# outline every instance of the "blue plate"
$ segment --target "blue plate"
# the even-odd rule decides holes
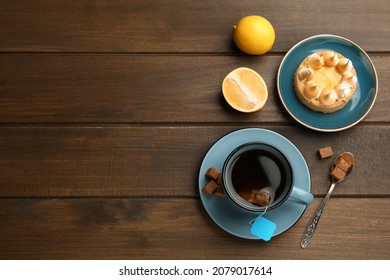
[[[239,207],[229,197],[217,197],[213,195],[207,195],[202,191],[203,187],[209,180],[204,176],[208,168],[214,167],[221,171],[224,163],[228,155],[237,147],[245,143],[252,142],[262,142],[274,146],[281,150],[290,162],[293,169],[294,181],[294,185],[309,192],[311,188],[311,182],[309,170],[305,160],[299,150],[288,139],[277,133],[269,130],[257,128],[246,128],[229,133],[213,144],[205,156],[200,167],[198,183],[200,197],[204,207],[211,218],[216,224],[227,232],[238,237],[249,239],[260,239],[251,234],[249,222],[258,215],[246,211]],[[276,223],[276,229],[273,236],[281,234],[295,224],[301,216],[307,207],[287,201],[280,207],[264,214],[264,217]]]
[[[300,42],[290,49],[282,61],[277,76],[277,85],[280,98],[284,106],[290,115],[297,121],[305,126],[318,131],[331,132],[343,130],[351,127],[355,125],[365,117],[371,109],[376,99],[378,88],[378,80],[376,71],[370,58],[358,45],[345,38],[333,35],[317,35],[306,39]],[[317,51],[327,49],[331,49],[345,56],[351,60],[357,73],[358,79],[358,83],[354,94],[351,99],[344,108],[333,113],[324,114],[324,113],[312,111],[300,102],[295,93],[293,83],[293,77],[296,70],[305,57]]]

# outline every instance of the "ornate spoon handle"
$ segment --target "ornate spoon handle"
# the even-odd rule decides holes
[[[329,199],[334,187],[337,183],[333,182],[326,196],[318,208],[309,222],[305,230],[301,240],[300,246],[304,249],[308,244],[313,236],[316,229],[324,208],[325,208],[326,204]]]

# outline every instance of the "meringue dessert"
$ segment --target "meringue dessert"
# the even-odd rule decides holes
[[[294,87],[297,96],[302,103],[312,110],[325,113],[331,113],[340,110],[346,105],[353,95],[357,85],[358,79],[355,68],[350,60],[339,53],[331,50],[319,51],[308,56],[304,59],[298,67],[294,75]]]

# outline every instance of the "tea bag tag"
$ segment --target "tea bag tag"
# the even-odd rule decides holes
[[[266,241],[269,241],[273,235],[273,232],[274,234],[276,228],[276,224],[262,216],[259,216],[252,221],[250,229],[250,232],[254,235]]]

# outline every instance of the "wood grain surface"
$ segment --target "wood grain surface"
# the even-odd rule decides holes
[[[390,137],[390,36],[390,1],[316,1],[317,13],[313,13],[313,1],[239,1],[223,0],[205,1],[156,0],[134,1],[52,1],[5,1],[0,2],[0,259],[390,259],[389,179]],[[230,235],[218,227],[206,213],[199,198],[199,168],[203,158],[213,143],[229,132],[246,127],[261,127],[278,132],[293,142],[302,153],[309,167],[315,200],[292,228],[268,242],[244,240]],[[361,123],[345,131],[334,133],[322,133],[308,129],[298,124],[288,115],[278,97],[276,82],[277,71],[286,52],[302,39],[319,34],[336,34],[352,40],[368,52],[378,73],[379,91],[374,107]],[[222,98],[221,83],[227,73],[239,66],[251,67],[263,76],[269,91],[268,103],[260,112],[244,114],[233,111]],[[316,150],[331,145],[336,155],[347,150],[355,154],[357,163],[350,178],[336,187],[313,240],[306,250],[300,249],[299,244],[305,226],[330,186],[329,169],[331,159],[319,160]],[[247,56],[236,48],[232,40],[232,27],[237,20],[248,14],[259,14],[271,20],[276,32],[276,42],[271,52],[262,56]]]
[[[181,55],[82,55],[0,55],[0,83],[2,91],[0,98],[2,106],[0,113],[0,123],[10,123],[14,122],[33,123],[109,123],[180,122],[203,123],[209,122],[230,123],[256,123],[293,122],[292,118],[286,114],[278,95],[276,85],[276,75],[283,55],[277,55],[258,57],[249,56]],[[233,111],[223,99],[221,85],[223,79],[232,69],[243,65],[252,68],[262,74],[268,87],[269,95],[266,106],[259,112],[252,114],[243,114]],[[390,116],[386,111],[390,106],[390,94],[379,94],[373,109],[364,121],[371,122],[390,122]],[[373,55],[372,58],[381,83],[380,91],[390,87],[390,74],[388,70],[390,63],[390,55]]]
[[[149,127],[105,126],[96,127],[86,126],[63,126],[59,127],[47,126],[38,127],[24,126],[0,127],[0,174],[0,195],[4,197],[14,197],[27,196],[31,197],[118,196],[198,196],[197,181],[201,161],[211,145],[222,136],[241,127],[190,126],[182,127]],[[319,148],[330,145],[337,154],[350,150],[356,157],[357,163],[352,175],[335,194],[346,195],[367,196],[390,195],[390,191],[387,185],[382,183],[387,181],[388,159],[390,155],[390,149],[377,149],[384,143],[389,143],[390,128],[386,126],[359,126],[335,135],[331,134],[322,134],[318,138],[318,133],[299,126],[273,126],[265,128],[278,132],[292,141],[302,151],[311,171],[313,194],[324,196],[330,184],[329,171],[331,159],[320,160],[317,153]]]
[[[302,251],[299,245],[306,224],[321,200],[317,199],[307,210],[304,216],[289,230],[268,242],[241,239],[230,235],[217,227],[204,211],[199,200],[195,199],[36,199],[23,200],[5,199],[0,201],[0,218],[2,223],[0,245],[2,249],[1,256],[5,258],[24,259],[26,255],[32,258],[67,259],[192,259],[381,259],[389,257],[390,244],[389,221],[387,217],[390,210],[390,199],[367,199],[331,198],[309,247]],[[357,205],[369,209],[369,211],[357,211]]]
[[[390,51],[389,29],[390,25],[388,14],[390,4],[388,0],[366,1],[345,0],[341,1],[322,1],[314,3],[306,0],[299,3],[284,0],[268,1],[259,1],[245,0],[241,1],[225,0],[210,1],[206,0],[190,1],[175,0],[111,1],[97,1],[91,0],[58,2],[54,0],[43,0],[32,3],[28,0],[21,1],[0,1],[0,36],[2,40],[0,51],[33,52],[103,52],[174,53],[178,52],[229,53],[237,51],[231,39],[232,27],[242,16],[253,14],[259,14],[270,20],[274,26],[277,36],[273,51],[285,52],[300,40],[313,35],[328,33],[346,37],[356,42],[368,51]]]

